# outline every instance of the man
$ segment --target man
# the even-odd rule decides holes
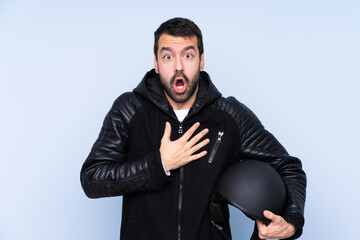
[[[175,18],[163,23],[155,32],[154,55],[154,69],[148,72],[140,83],[132,92],[121,95],[114,103],[106,117],[100,133],[81,171],[81,182],[87,197],[94,198],[123,195],[121,239],[192,240],[230,239],[224,232],[229,231],[228,219],[223,223],[212,222],[209,212],[210,202],[217,180],[225,169],[240,158],[262,160],[275,168],[282,177],[287,187],[288,195],[287,206],[281,217],[266,210],[263,215],[273,221],[267,226],[257,221],[252,239],[280,238],[295,238],[301,235],[304,220],[303,215],[305,196],[306,178],[298,159],[288,155],[286,151],[271,134],[267,132],[253,113],[233,97],[223,98],[204,70],[204,60],[202,36],[200,29],[190,20],[182,18]]]

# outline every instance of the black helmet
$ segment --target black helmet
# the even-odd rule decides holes
[[[286,189],[281,177],[271,166],[263,162],[255,160],[244,160],[236,163],[226,170],[220,178],[215,191],[229,203],[239,209],[250,218],[254,220],[259,220],[265,223],[270,223],[271,221],[263,216],[263,211],[268,210],[278,215],[281,215],[284,209],[286,201]]]

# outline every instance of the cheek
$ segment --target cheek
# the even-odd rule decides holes
[[[173,69],[173,64],[171,63],[162,63],[158,65],[159,71],[167,75],[169,75],[173,74],[174,68]]]
[[[168,69],[165,67],[163,67],[159,66],[159,72],[163,77],[167,78],[168,74]]]
[[[172,79],[173,74],[170,70],[169,72],[169,68],[165,67],[160,65],[158,69],[159,71],[159,75],[161,75],[161,79],[162,77],[163,81],[168,82],[170,82],[171,77]]]
[[[188,73],[191,77],[194,77],[200,69],[199,61],[196,62],[191,64],[190,63],[187,67]]]

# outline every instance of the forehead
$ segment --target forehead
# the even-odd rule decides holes
[[[167,48],[171,48],[174,50],[181,50],[187,47],[192,46],[198,51],[197,40],[196,36],[186,37],[173,36],[168,34],[162,34],[159,39],[158,44],[158,53],[163,47]]]

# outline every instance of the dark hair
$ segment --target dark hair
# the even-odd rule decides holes
[[[200,57],[204,50],[203,47],[203,43],[201,30],[199,28],[194,22],[188,19],[184,18],[176,17],[178,18],[173,18],[161,24],[154,34],[154,53],[157,58],[158,43],[159,39],[162,34],[168,34],[172,36],[185,37],[190,37],[195,36],[197,37],[198,47],[200,55]]]

